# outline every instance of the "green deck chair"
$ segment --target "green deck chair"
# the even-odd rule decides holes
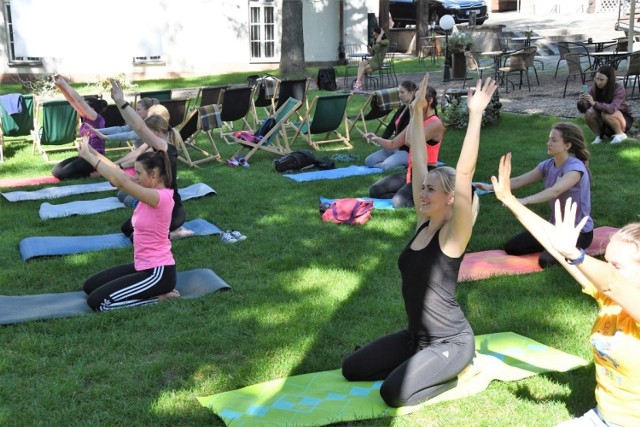
[[[76,139],[79,122],[79,118],[77,112],[69,102],[65,100],[55,100],[43,102],[37,106],[34,119],[33,144],[33,155],[38,147],[38,152],[42,154],[45,160],[48,161],[48,153],[56,151],[77,150],[78,146]]]
[[[232,156],[237,159],[243,150],[248,148],[249,152],[244,157],[247,161],[257,150],[262,150],[276,154],[283,155],[291,152],[285,126],[291,116],[300,108],[302,101],[290,96],[280,107],[277,111],[270,116],[275,122],[273,127],[265,134],[261,140],[255,142],[247,141],[234,137],[234,140],[240,144],[241,148]]]
[[[344,144],[344,148],[352,148],[349,137],[349,124],[346,115],[346,110],[350,95],[348,92],[343,94],[337,94],[321,96],[317,96],[312,102],[301,123],[296,125],[297,129],[293,138],[293,144],[301,134],[313,149],[319,150],[321,144],[340,142]],[[344,125],[344,136],[339,131],[340,125]],[[320,139],[313,137],[320,134],[325,134],[324,138]],[[331,139],[331,135],[336,136]]]
[[[4,137],[11,137],[30,136],[31,132],[33,129],[33,95],[22,95],[22,112],[10,115],[0,104],[0,163],[4,161]]]

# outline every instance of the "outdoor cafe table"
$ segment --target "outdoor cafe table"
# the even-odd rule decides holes
[[[511,40],[515,42],[519,42],[523,41],[524,42],[524,46],[527,47],[531,45],[531,41],[540,40],[544,38],[545,37],[539,36],[532,36],[530,37],[511,37]]]
[[[497,80],[498,72],[502,62],[502,58],[511,54],[515,52],[514,50],[500,50],[496,51],[488,51],[480,52],[480,56],[492,57],[494,62],[494,76]]]
[[[618,67],[620,62],[625,59],[630,54],[626,51],[614,52],[600,51],[602,52],[595,52],[590,54],[594,61],[593,63],[593,67],[596,71],[600,67],[607,64],[612,65],[616,70]]]
[[[613,39],[595,40],[591,39],[589,40],[581,41],[578,43],[582,44],[587,47],[592,46],[594,47],[595,52],[602,52],[606,46],[604,45],[612,45],[617,43],[617,40]]]

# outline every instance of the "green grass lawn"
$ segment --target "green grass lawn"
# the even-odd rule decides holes
[[[213,268],[233,290],[192,300],[175,300],[149,307],[0,327],[0,426],[40,425],[55,426],[82,425],[189,426],[222,425],[222,421],[198,404],[196,397],[226,391],[280,377],[339,368],[343,357],[357,345],[406,326],[396,259],[415,228],[414,210],[376,210],[365,227],[348,227],[320,221],[319,196],[338,197],[362,196],[379,175],[300,183],[281,177],[272,167],[273,155],[260,152],[253,157],[249,168],[234,168],[211,162],[195,170],[179,165],[180,187],[203,181],[216,189],[219,195],[185,203],[188,220],[203,217],[225,229],[238,229],[249,237],[246,241],[226,245],[216,237],[196,237],[173,242],[178,269]],[[589,360],[588,335],[598,307],[563,270],[559,268],[531,275],[502,277],[459,285],[458,298],[476,334],[512,331]],[[437,404],[403,417],[355,422],[348,425],[440,426],[461,425],[488,426],[548,426],[581,414],[595,405],[593,365],[572,372],[544,374],[513,383],[492,383],[487,391],[466,399]],[[17,244],[26,236],[107,234],[116,232],[130,212],[123,209],[95,215],[41,221],[37,214],[41,201],[11,203],[0,197],[0,294],[13,295],[74,291],[80,288],[84,278],[100,269],[132,260],[131,250],[123,249],[21,262]],[[592,148],[590,165],[595,179],[592,202],[596,225],[620,226],[637,218],[640,204],[634,179],[637,175],[640,149],[634,141],[615,146],[603,144]],[[500,124],[483,129],[476,180],[486,180],[497,171],[499,156],[512,151],[515,175],[527,171],[546,158],[546,139],[555,117],[503,114]],[[522,227],[492,195],[481,197],[481,209],[468,250],[475,251],[497,248]],[[0,176],[7,177],[48,175],[52,166],[31,153],[31,141],[8,139]],[[439,159],[454,167],[465,132],[449,129]],[[354,153],[363,158],[377,149],[353,133]],[[54,200],[58,203],[106,197],[104,193]],[[219,141],[218,146],[226,160],[238,148]],[[548,206],[536,206],[536,210],[548,217]],[[522,196],[537,191],[537,187],[518,191]],[[352,110],[363,98],[354,96]],[[300,139],[293,147],[305,148]],[[53,156],[58,161],[70,153]],[[189,81],[183,87],[201,84]]]

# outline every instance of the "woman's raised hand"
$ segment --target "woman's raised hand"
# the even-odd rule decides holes
[[[561,210],[561,204],[560,200],[556,200],[555,205],[555,224],[552,232],[548,232],[547,236],[553,246],[560,254],[566,258],[575,258],[577,240],[582,229],[586,223],[589,217],[585,216],[576,226],[575,221],[578,205],[569,198],[565,202],[564,213]]]
[[[411,109],[410,108],[411,113],[418,113],[422,114],[423,109],[426,103],[426,96],[429,79],[429,73],[426,73],[421,82],[417,90],[416,90],[414,98],[410,105]]]
[[[481,79],[476,82],[475,92],[470,89],[469,88],[467,100],[467,107],[470,113],[474,112],[478,113],[482,113],[489,103],[497,87],[496,81],[489,77],[488,76],[483,85]]]
[[[124,100],[124,97],[123,90],[119,81],[115,79],[110,79],[110,82],[112,86],[111,89],[111,98],[117,103]]]
[[[511,192],[510,180],[511,170],[511,153],[506,153],[508,154],[502,156],[500,161],[498,177],[492,176],[491,179],[493,189],[496,196],[499,200],[503,201],[513,196]]]

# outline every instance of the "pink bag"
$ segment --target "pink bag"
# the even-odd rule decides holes
[[[373,206],[373,201],[354,198],[346,198],[342,199],[338,199],[331,203],[331,204],[322,215],[322,221],[331,222],[341,224],[361,225],[366,223],[370,219]]]

